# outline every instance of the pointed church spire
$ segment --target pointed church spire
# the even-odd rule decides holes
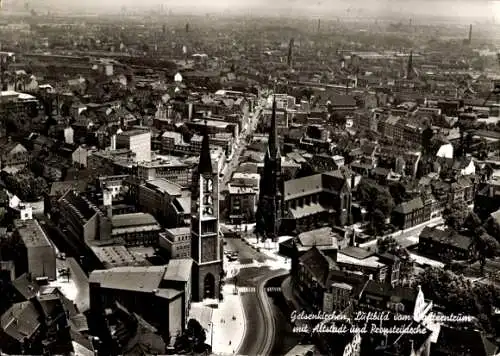
[[[209,174],[213,174],[212,166],[210,150],[209,143],[208,129],[207,125],[207,121],[205,119],[205,124],[203,138],[201,148],[199,161],[198,168],[198,173],[201,174],[205,173]]]
[[[412,51],[410,51],[409,60],[408,58],[407,73],[407,79],[413,79],[414,75],[413,62],[413,55]]]
[[[269,134],[268,145],[269,156],[272,158],[280,157],[279,146],[276,119],[276,99],[274,93],[273,95],[272,113],[271,120],[271,126]]]

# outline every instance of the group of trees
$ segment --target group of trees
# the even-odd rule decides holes
[[[494,219],[489,219],[487,222],[483,223],[476,213],[470,210],[465,202],[461,201],[457,201],[447,206],[443,212],[443,220],[448,227],[473,238],[478,257],[483,268],[487,258],[491,258],[500,255],[500,242],[496,239],[500,239],[500,230]]]
[[[417,280],[427,298],[431,300],[436,304],[444,308],[447,312],[465,315],[476,315],[481,325],[489,332],[493,331],[494,322],[492,319],[493,311],[500,306],[500,289],[493,284],[473,283],[464,277],[458,276],[450,271],[439,268],[429,268],[417,277]]]
[[[369,179],[362,179],[357,188],[357,196],[361,204],[367,211],[370,217],[371,227],[376,236],[382,232],[385,226],[386,219],[390,218],[393,209],[395,205],[394,200],[389,191],[386,187],[384,187]]]
[[[186,331],[180,336],[176,339],[174,347],[177,352],[185,354],[202,353],[207,351],[207,345],[205,344],[206,338],[206,334],[205,330],[199,322],[195,319],[190,319],[187,326]]]
[[[22,201],[34,201],[40,199],[46,192],[47,194],[49,188],[47,183],[44,178],[35,176],[28,170],[26,169],[19,172],[15,175],[7,175],[5,178],[5,182],[8,188],[12,190]]]

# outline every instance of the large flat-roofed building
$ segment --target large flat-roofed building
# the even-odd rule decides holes
[[[152,245],[158,243],[158,235],[161,230],[161,226],[151,214],[143,213],[132,213],[128,214],[124,214],[112,216],[111,221],[111,238],[115,239],[120,238],[124,240],[127,245]]]
[[[192,173],[192,166],[189,165],[172,156],[163,156],[150,162],[140,162],[137,167],[138,177],[143,180],[150,180],[158,178],[164,178],[170,181],[185,187],[190,186]]]
[[[229,122],[217,120],[205,119],[193,119],[192,121],[187,123],[189,128],[196,132],[204,132],[206,126],[208,130],[209,135],[219,133],[231,133],[236,139],[239,134],[238,129],[238,125]]]
[[[190,201],[190,191],[180,185],[163,178],[146,181],[138,187],[138,191],[137,204],[142,211],[152,214],[157,220],[162,222],[162,226],[167,227],[176,227],[185,225],[184,221],[189,211],[183,213],[184,200]]]
[[[133,254],[123,245],[101,245],[96,241],[89,244],[89,246],[95,256],[100,262],[102,268],[107,269],[116,267],[135,266],[146,266],[150,265],[148,261],[144,258],[137,256]]]
[[[96,315],[103,315],[106,308],[113,303],[117,301],[130,311],[138,314],[148,322],[162,330],[164,339],[175,336],[185,329],[187,312],[190,304],[191,260],[183,259],[165,266],[131,267],[118,267],[105,270],[95,270],[89,275],[90,307],[92,312]]]
[[[135,159],[138,163],[143,161],[147,162],[151,161],[151,132],[138,129],[134,129],[136,130],[125,131],[118,134],[116,138],[116,149],[123,148],[129,149],[135,153]]]
[[[41,227],[37,220],[33,219],[27,220],[14,220],[15,232],[19,237],[23,247],[20,255],[20,259],[16,261],[16,273],[21,274],[25,272],[30,273],[32,277],[47,277],[51,280],[55,280],[57,276],[56,273],[56,258],[55,249],[45,232]]]
[[[172,259],[185,258],[191,258],[191,234],[190,227],[180,227],[178,228],[166,229],[166,231],[160,234],[159,241],[159,247],[164,250],[168,257]]]

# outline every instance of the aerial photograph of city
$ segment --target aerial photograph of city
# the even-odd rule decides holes
[[[500,0],[181,0],[0,0],[0,355],[135,356],[163,355],[336,356],[500,356]]]

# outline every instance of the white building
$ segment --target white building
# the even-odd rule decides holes
[[[129,149],[136,154],[135,158],[136,162],[151,162],[151,132],[143,130],[137,129],[136,130],[124,131],[117,135],[116,142],[116,149],[125,148]]]

